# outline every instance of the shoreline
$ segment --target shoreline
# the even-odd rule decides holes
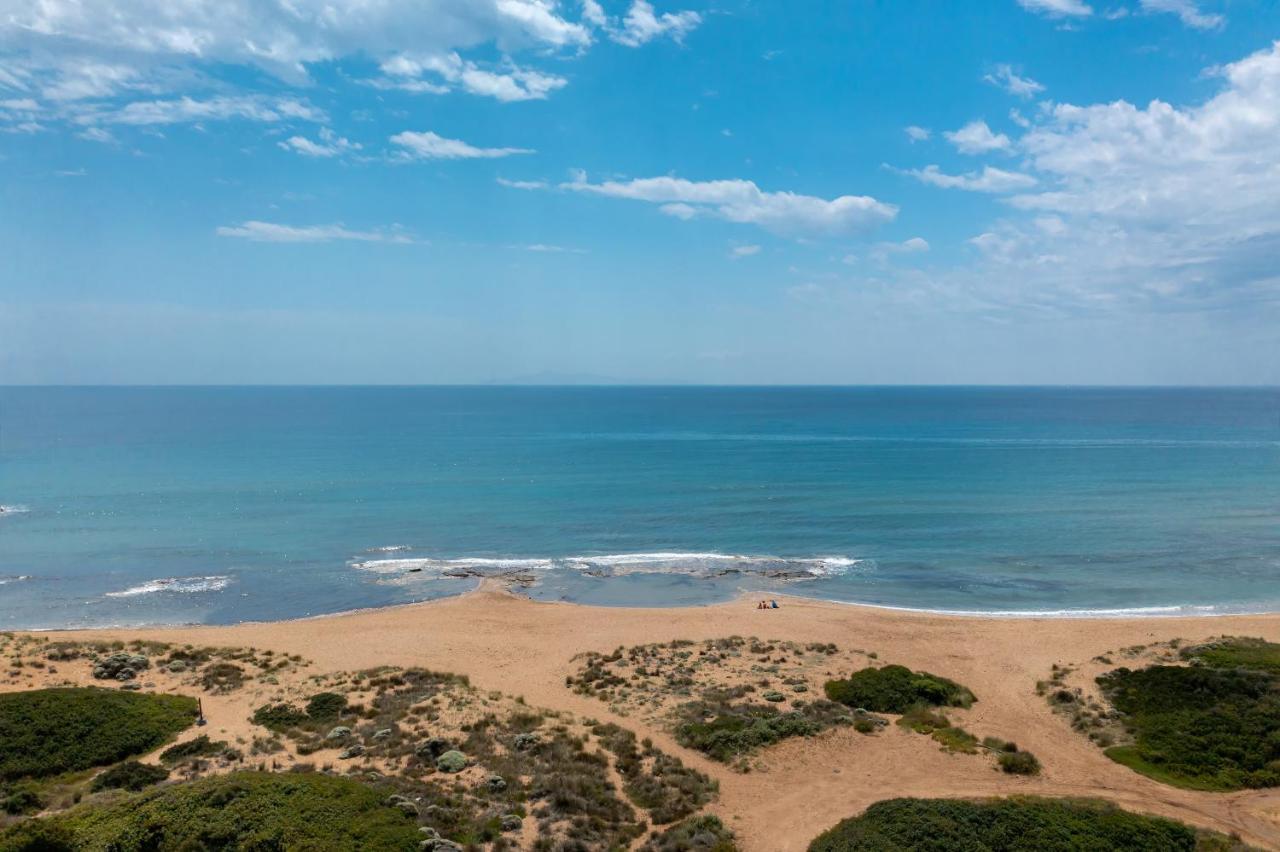
[[[473,588],[453,594],[422,600],[383,604],[286,618],[246,620],[226,623],[190,622],[156,622],[84,626],[4,627],[0,630],[18,633],[67,633],[130,630],[161,630],[199,628],[222,629],[249,626],[287,624],[436,605],[490,591],[533,604],[575,607],[591,610],[629,610],[663,612],[678,612],[733,605],[754,599],[783,599],[818,603],[853,609],[976,621],[1061,621],[1088,622],[1243,618],[1262,616],[1280,616],[1280,608],[1255,610],[1223,609],[1231,604],[1179,604],[1087,609],[1015,610],[965,610],[919,607],[824,598],[777,591],[767,593],[740,589],[729,598],[703,603],[662,605],[602,604],[563,600],[544,600],[517,592],[518,583],[494,577],[481,577]]]

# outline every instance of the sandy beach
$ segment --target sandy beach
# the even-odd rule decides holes
[[[940,616],[782,597],[777,610],[757,611],[753,600],[681,609],[602,608],[531,601],[490,585],[469,594],[441,601],[295,621],[228,626],[103,630],[42,634],[51,639],[146,639],[186,644],[246,646],[307,655],[315,672],[362,669],[380,665],[419,666],[468,675],[475,687],[520,696],[533,705],[623,724],[720,781],[721,795],[712,808],[737,834],[742,847],[751,850],[801,850],[818,833],[878,800],[900,796],[966,796],[1020,794],[1102,797],[1131,808],[1230,833],[1265,848],[1280,848],[1280,790],[1209,793],[1175,789],[1144,778],[1113,762],[1050,707],[1035,688],[1055,663],[1076,666],[1083,677],[1114,667],[1088,661],[1117,649],[1179,639],[1194,641],[1226,634],[1280,639],[1280,614],[1200,618],[1020,619]],[[871,738],[846,729],[830,730],[814,738],[786,741],[765,751],[755,771],[743,774],[677,745],[669,732],[638,716],[620,717],[601,701],[572,692],[565,683],[581,653],[676,639],[714,639],[734,635],[873,649],[880,660],[930,671],[966,683],[980,700],[955,718],[970,731],[1013,739],[1039,757],[1045,769],[1038,778],[1013,777],[994,770],[989,762],[940,750],[932,740],[894,726]],[[246,691],[204,698],[212,731],[244,735],[256,694]]]

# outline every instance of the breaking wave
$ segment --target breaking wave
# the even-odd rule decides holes
[[[163,593],[185,594],[220,591],[228,587],[231,581],[231,577],[218,575],[214,576],[178,578],[166,578],[153,580],[119,591],[106,593],[106,597],[118,598]]]
[[[31,580],[33,578],[29,575],[14,575],[10,576],[0,576],[0,585]]]
[[[12,514],[20,514],[28,512],[29,508],[23,505],[18,505],[0,504],[0,517]]]
[[[745,574],[784,579],[804,580],[843,575],[865,561],[844,556],[830,556],[795,558],[758,555],[682,552],[645,553],[547,558],[491,558],[475,557],[448,559],[430,557],[379,559],[352,562],[353,568],[374,573],[396,575],[418,573],[439,577],[496,577],[539,574],[558,569],[577,571],[589,576],[614,577],[636,574],[678,574],[696,577],[710,577]]]

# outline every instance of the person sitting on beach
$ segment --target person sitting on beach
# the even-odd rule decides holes
[[[779,606],[776,600],[770,600],[770,608],[776,609],[780,607]]]

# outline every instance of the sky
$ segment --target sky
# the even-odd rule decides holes
[[[0,0],[0,384],[488,383],[508,381],[772,384],[1280,384],[1280,5],[1271,0],[895,0],[804,3],[720,0]]]

